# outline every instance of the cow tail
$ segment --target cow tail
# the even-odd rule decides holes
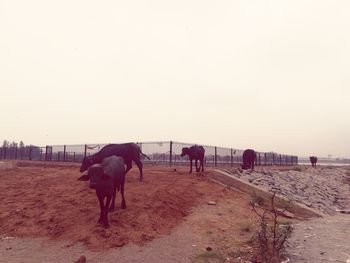
[[[145,154],[140,151],[140,154],[150,160],[151,160],[150,157],[149,157]]]

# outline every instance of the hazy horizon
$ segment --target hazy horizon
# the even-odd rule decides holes
[[[168,2],[154,0],[148,1],[104,1],[98,4],[94,1],[62,1],[58,2],[13,0],[0,2],[0,30],[2,38],[0,42],[0,112],[1,116],[0,139],[36,145],[52,145],[98,143],[114,143],[134,141],[175,141],[241,149],[252,148],[264,153],[270,151],[299,156],[350,157],[350,124],[348,120],[350,111],[350,48],[350,1],[305,0],[287,1],[184,1]]]

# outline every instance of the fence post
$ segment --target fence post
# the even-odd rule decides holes
[[[63,162],[67,161],[66,160],[66,145],[64,145],[63,159]]]
[[[17,156],[18,150],[17,144],[15,147],[15,160],[17,160]]]
[[[48,146],[46,146],[45,151],[45,161],[48,161],[48,155],[47,157],[48,151]]]
[[[7,147],[6,146],[2,147],[4,148],[4,158],[2,159],[6,159],[7,155]]]
[[[267,160],[266,159],[267,155],[265,151],[264,156],[264,163],[265,167],[267,164]]]
[[[217,148],[215,145],[215,158],[214,161],[216,167],[217,165]]]
[[[231,147],[231,167],[233,167],[233,150]]]
[[[73,152],[73,162],[75,162],[75,152]]]
[[[85,144],[84,155],[84,159],[86,157],[87,153],[87,144]]]
[[[282,158],[280,153],[279,158],[279,164],[281,167],[282,163]]]
[[[30,145],[29,148],[29,160],[32,160],[32,145]]]
[[[170,141],[170,157],[169,162],[170,160],[170,166],[172,166],[172,149],[173,143],[174,142]]]

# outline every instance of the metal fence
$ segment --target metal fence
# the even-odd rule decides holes
[[[0,147],[0,159],[25,160],[53,161],[64,162],[81,162],[84,157],[94,154],[107,144],[83,144],[79,145],[59,145],[40,147],[35,146],[15,147]],[[137,143],[141,148],[143,153],[150,157],[150,160],[146,159],[143,160],[144,163],[161,164],[171,165],[176,164],[185,164],[189,161],[187,156],[183,157],[179,156],[183,147],[189,147],[193,144],[170,141],[164,141],[160,142],[141,142]],[[205,149],[205,164],[211,166],[234,166],[242,163],[242,158],[243,150],[238,149],[213,146],[208,146],[202,145]],[[273,165],[290,166],[298,164],[298,156],[285,155],[271,152],[257,152],[256,165]]]

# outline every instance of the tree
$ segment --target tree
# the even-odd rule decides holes
[[[9,142],[6,140],[4,140],[2,146],[3,147],[8,147],[9,146]]]

